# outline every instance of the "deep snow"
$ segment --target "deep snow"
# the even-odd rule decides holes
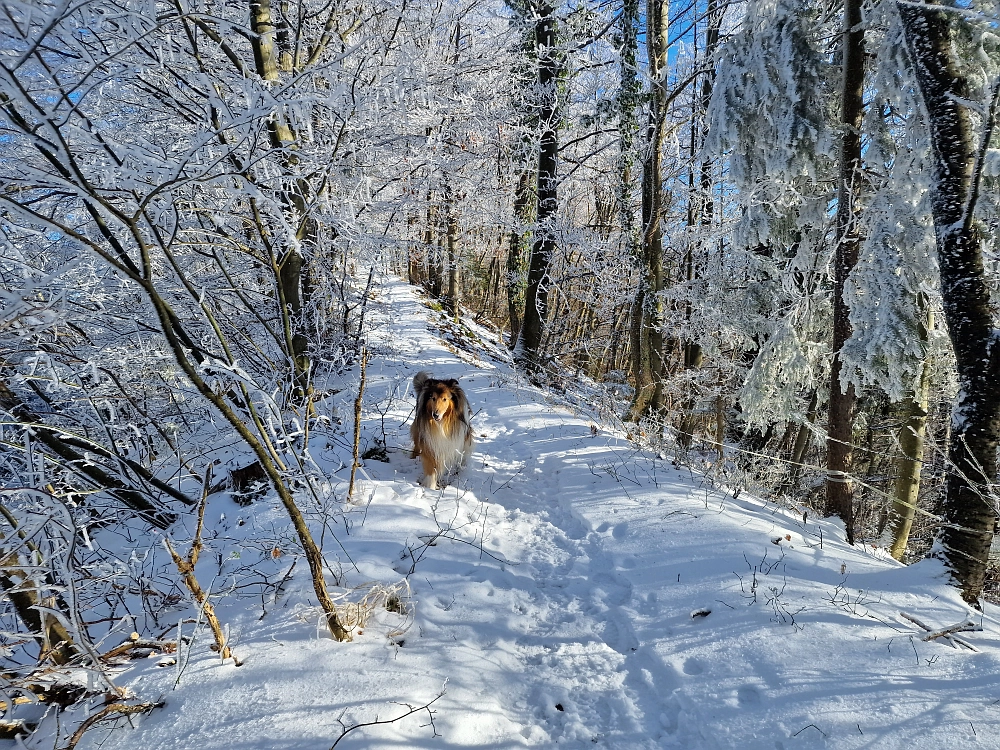
[[[238,596],[231,562],[205,552],[198,573],[212,587],[242,666],[220,665],[204,631],[180,656],[180,666],[158,666],[159,657],[132,664],[116,679],[145,701],[162,697],[166,706],[116,729],[92,728],[79,747],[105,750],[329,748],[347,724],[395,717],[446,692],[431,708],[392,724],[357,729],[338,748],[576,747],[722,749],[863,748],[931,750],[960,747],[1000,747],[1000,629],[995,608],[971,613],[932,560],[904,568],[873,548],[848,548],[837,525],[715,486],[706,477],[636,447],[595,408],[532,388],[516,375],[484,330],[465,324],[474,337],[460,336],[407,285],[388,280],[375,306],[362,446],[386,433],[390,462],[366,460],[356,503],[324,536],[325,553],[348,585],[409,583],[411,616],[379,611],[352,643],[335,643],[318,627],[304,560],[298,564],[279,595]],[[419,461],[409,458],[407,427],[413,400],[408,381],[422,368],[440,377],[460,377],[473,406],[478,448],[466,471],[441,492],[419,488]],[[222,493],[211,498],[209,550],[231,551],[279,581],[293,563],[294,546],[285,516],[270,498],[241,509]],[[977,651],[921,640],[922,631],[899,615],[903,610],[935,628],[973,616],[985,629],[963,636]],[[329,444],[314,436],[314,455],[343,497],[350,450],[331,436]],[[352,393],[337,394],[337,413],[350,431]]]

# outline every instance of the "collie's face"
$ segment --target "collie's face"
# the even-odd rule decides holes
[[[438,382],[428,394],[426,404],[426,415],[438,423],[439,423],[455,410],[456,406],[454,394],[447,384]]]

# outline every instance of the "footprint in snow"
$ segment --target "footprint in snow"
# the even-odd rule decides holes
[[[683,671],[685,674],[693,676],[702,674],[704,671],[704,666],[700,660],[692,657],[686,660],[683,665]]]
[[[737,700],[741,706],[750,706],[760,704],[762,699],[760,692],[756,687],[749,685],[741,686],[737,691]]]

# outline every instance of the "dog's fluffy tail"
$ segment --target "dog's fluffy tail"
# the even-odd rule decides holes
[[[429,372],[425,371],[420,371],[414,376],[413,381],[414,390],[418,393],[423,389],[426,383],[431,377]]]

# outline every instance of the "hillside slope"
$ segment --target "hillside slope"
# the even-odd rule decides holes
[[[243,666],[220,665],[203,633],[180,656],[180,664],[158,667],[156,658],[135,665],[117,680],[148,700],[162,696],[167,705],[123,728],[89,730],[79,748],[219,750],[226,748],[312,750],[331,747],[346,725],[400,716],[444,693],[429,707],[391,724],[358,728],[345,736],[337,748],[575,747],[720,749],[863,748],[933,750],[962,746],[1000,747],[1000,631],[995,610],[974,614],[943,581],[941,568],[931,560],[906,569],[872,548],[847,547],[838,526],[713,486],[707,479],[638,448],[596,416],[523,383],[486,338],[455,337],[409,286],[389,280],[372,312],[375,321],[362,442],[369,448],[385,435],[389,461],[366,460],[356,504],[323,534],[326,553],[348,588],[372,581],[409,588],[408,616],[380,609],[352,643],[333,643],[318,626],[303,562],[278,589],[242,597],[222,558],[235,548],[284,577],[294,560],[287,521],[269,498],[242,509],[220,494],[210,500],[210,541],[198,574],[211,585]],[[459,377],[473,405],[478,448],[466,471],[442,492],[419,488],[419,463],[408,455],[409,381],[422,368],[442,377]],[[341,509],[349,447],[314,439],[314,459],[333,478],[328,497],[302,501]],[[939,640],[929,643],[900,610],[937,629],[973,617],[985,630],[963,635],[976,652]],[[349,430],[352,393],[338,393],[338,412]]]

